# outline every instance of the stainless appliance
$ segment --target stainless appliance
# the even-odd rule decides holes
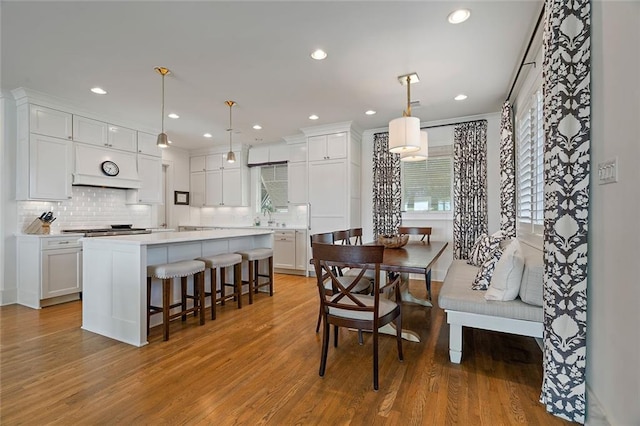
[[[111,225],[110,228],[99,228],[77,229],[65,229],[60,231],[63,233],[82,233],[86,237],[118,236],[121,235],[147,234],[151,233],[151,230],[142,228],[133,228],[131,224],[124,225]]]

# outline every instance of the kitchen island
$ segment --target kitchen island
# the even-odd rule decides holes
[[[265,229],[218,229],[205,231],[170,232],[81,239],[83,250],[83,329],[115,339],[136,346],[142,346],[147,343],[146,328],[147,291],[146,280],[146,266],[192,259],[258,247],[273,247],[273,231]],[[152,293],[152,300],[160,295]]]

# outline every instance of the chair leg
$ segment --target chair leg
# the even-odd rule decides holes
[[[319,331],[322,320],[322,305],[320,305],[317,322],[316,329],[316,333],[320,332]]]
[[[147,335],[148,337],[150,330],[150,320],[151,314],[150,310],[151,302],[151,294],[152,278],[148,276],[147,281],[147,323],[146,327]]]
[[[234,266],[234,278],[236,297],[237,302],[238,306],[238,310],[242,308],[242,282],[241,278],[242,270],[242,265],[243,264],[239,263]]]
[[[326,368],[327,355],[328,351],[329,341],[330,327],[325,317],[323,335],[323,341],[320,367],[319,374],[322,378],[324,376]]]
[[[220,278],[220,283],[221,299],[224,301],[226,298],[226,268],[224,267],[220,267],[220,274],[219,272]]]
[[[270,296],[273,296],[274,284],[274,279],[273,262],[273,258],[271,255],[268,260],[269,274],[269,278],[270,282],[269,287],[269,292]]]
[[[402,339],[402,315],[401,312],[395,320],[396,330],[397,331],[396,336],[398,351],[398,357],[400,361],[403,361]]]
[[[163,300],[162,304],[163,310],[163,340],[165,341],[169,340],[169,328],[170,304],[170,298],[172,279],[162,279],[162,296]]]
[[[204,277],[204,271],[195,274],[194,279],[194,289],[195,289],[197,281],[198,293],[199,296],[197,302],[199,306],[197,312],[199,313],[200,321],[200,325],[204,325],[205,321],[204,308],[205,310],[205,300]],[[214,294],[212,294],[212,302],[214,299]],[[213,310],[215,305],[212,305]],[[196,303],[196,301],[193,302]]]
[[[249,304],[253,304],[253,292],[254,266],[254,262],[252,261],[248,261],[248,279],[249,291],[248,290],[249,297]]]
[[[426,272],[425,277],[425,281],[427,293],[427,300],[431,300],[431,270],[430,270]]]
[[[363,331],[360,329],[358,329],[358,341],[359,345],[363,345],[364,344],[363,337]]]
[[[375,326],[372,335],[373,333],[373,386],[376,391],[379,389],[378,376],[378,330]]]
[[[338,341],[339,327],[335,325],[334,326],[334,347],[338,348]]]
[[[255,260],[254,263],[254,274],[255,274],[254,278],[253,283],[255,294],[258,294],[259,284],[259,260]]]
[[[214,320],[216,319],[217,295],[217,287],[216,272],[216,268],[212,267],[210,272],[211,282],[211,319]],[[221,305],[224,305],[224,293],[221,289]]]

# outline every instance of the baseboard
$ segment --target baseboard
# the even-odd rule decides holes
[[[585,426],[611,426],[610,422],[608,421],[600,403],[588,385],[586,387],[587,409],[587,414],[585,424]]]

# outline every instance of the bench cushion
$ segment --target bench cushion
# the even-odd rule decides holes
[[[510,301],[489,301],[485,300],[483,291],[472,290],[470,285],[473,281],[479,268],[468,264],[463,260],[454,260],[450,266],[438,299],[439,306],[443,309],[448,310],[468,312],[486,315],[540,322],[543,322],[543,311],[540,307],[524,303],[520,298]]]

